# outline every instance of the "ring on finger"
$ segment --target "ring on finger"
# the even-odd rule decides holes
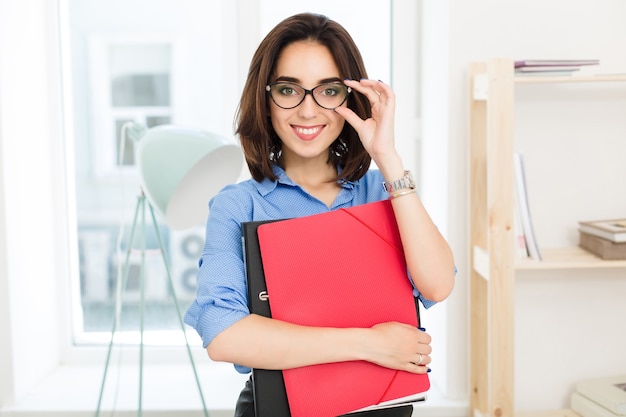
[[[418,353],[419,357],[419,359],[417,363],[415,364],[417,365],[421,365],[423,363],[423,359],[424,359],[422,354],[420,353]]]

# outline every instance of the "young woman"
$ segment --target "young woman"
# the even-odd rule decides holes
[[[390,198],[402,240],[410,276],[423,304],[427,307],[446,298],[453,288],[455,267],[451,250],[430,218],[414,189],[414,185],[394,145],[394,93],[384,82],[368,79],[359,51],[347,31],[337,23],[321,15],[299,14],[283,20],[263,40],[253,58],[240,102],[236,127],[252,179],[226,187],[211,200],[206,230],[206,241],[200,264],[197,295],[184,320],[198,331],[211,360],[232,362],[239,372],[249,372],[250,368],[283,369],[340,361],[365,360],[385,367],[424,374],[431,359],[430,335],[420,330],[400,323],[384,323],[368,328],[326,328],[299,326],[249,313],[241,241],[241,222],[305,216]],[[235,415],[244,415],[248,400],[243,392]],[[372,159],[379,170],[369,169]]]

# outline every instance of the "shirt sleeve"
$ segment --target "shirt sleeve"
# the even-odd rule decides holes
[[[410,282],[413,287],[413,295],[419,299],[424,307],[427,309],[437,304],[437,302],[429,300],[423,297],[420,292],[416,289],[415,285],[412,279],[409,279]],[[454,274],[456,278],[456,275],[458,270],[456,266],[454,268]],[[408,270],[407,273],[408,275]],[[410,278],[410,274],[409,277]]]
[[[249,314],[247,303],[247,289],[242,251],[241,223],[248,220],[250,216],[251,204],[247,203],[244,193],[227,192],[222,191],[211,200],[209,215],[206,225],[206,236],[204,248],[199,264],[196,298],[185,314],[185,323],[193,327],[202,339],[205,349],[216,335]]]

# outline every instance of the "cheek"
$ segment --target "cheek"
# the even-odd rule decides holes
[[[332,112],[332,114],[331,119],[338,132],[342,131],[346,122],[344,118],[338,114],[334,112]]]
[[[269,107],[268,116],[270,122],[275,131],[280,128],[280,123],[283,118],[280,113],[280,109],[276,109],[278,108],[274,105],[270,104],[267,106]]]

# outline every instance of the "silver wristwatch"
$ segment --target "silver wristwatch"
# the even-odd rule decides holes
[[[406,170],[403,177],[390,183],[391,182],[383,182],[382,184],[383,188],[386,192],[390,193],[405,189],[407,190],[411,190],[416,188],[415,183],[411,174],[410,171]]]

